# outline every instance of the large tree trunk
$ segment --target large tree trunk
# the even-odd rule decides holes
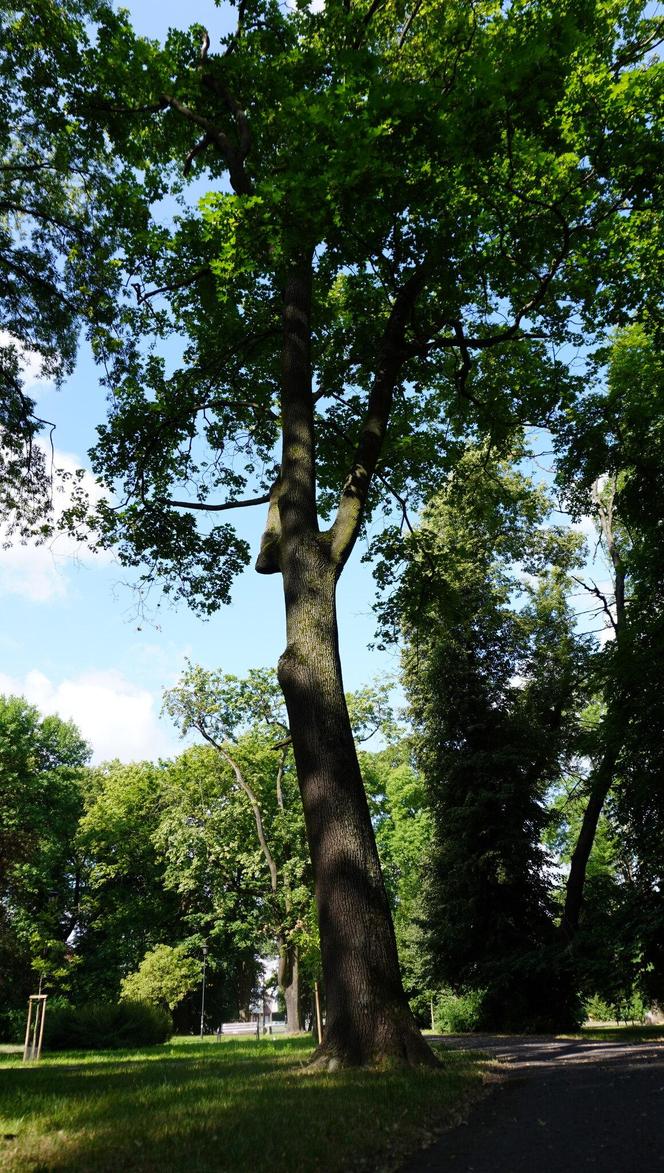
[[[604,755],[592,781],[590,793],[573,853],[571,859],[570,870],[566,886],[565,901],[560,926],[560,931],[566,943],[570,944],[578,931],[588,862],[593,846],[600,816],[613,780],[617,753],[611,747]]]
[[[286,1021],[288,1033],[298,1033],[301,1029],[299,978],[299,959],[297,945],[284,940],[280,942],[279,951],[278,985],[284,999],[286,1011]]]
[[[394,389],[404,357],[400,346],[423,277],[415,273],[396,298],[387,322],[355,457],[343,487],[336,519],[328,533],[320,533],[317,513],[314,405],[311,358],[312,253],[303,252],[293,263],[284,284],[281,400],[284,427],[280,479],[273,489],[265,532],[256,566],[260,573],[282,573],[287,623],[287,647],[279,662],[279,679],[285,696],[314,876],[326,997],[326,1032],[315,1059],[320,1065],[367,1064],[389,1061],[435,1065],[437,1061],[418,1030],[403,991],[393,927],[343,690],[335,608],[336,583],[359,532],[370,481],[381,449]]]
[[[385,1061],[432,1065],[437,1062],[415,1024],[402,987],[394,931],[344,695],[338,648],[335,602],[336,574],[320,540],[305,540],[283,561],[288,643],[279,663],[279,678],[286,699],[313,870],[320,929],[323,973],[326,993],[326,1031],[314,1061],[326,1066],[367,1064]]]

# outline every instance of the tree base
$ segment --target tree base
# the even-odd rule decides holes
[[[415,1026],[409,1024],[402,1028],[376,1029],[372,1034],[371,1039],[355,1040],[352,1045],[331,1032],[315,1052],[308,1065],[309,1070],[331,1072],[345,1068],[397,1069],[426,1067],[431,1068],[441,1067],[441,1063]]]

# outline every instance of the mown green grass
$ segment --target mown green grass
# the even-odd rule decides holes
[[[664,1025],[646,1025],[642,1026],[629,1024],[619,1025],[613,1026],[584,1026],[577,1037],[591,1041],[609,1041],[628,1042],[655,1041],[664,1039]]]
[[[0,1169],[20,1173],[52,1173],[64,1169],[83,1173],[115,1173],[119,1170],[157,1170],[161,1173],[228,1171],[235,1173],[338,1173],[358,1168],[372,1171],[396,1167],[404,1154],[428,1141],[431,1127],[458,1117],[464,1106],[481,1093],[486,1068],[479,1055],[447,1054],[439,1071],[346,1071],[324,1074],[305,1069],[312,1045],[307,1037],[288,1039],[203,1041],[180,1038],[161,1046],[136,1051],[71,1053],[43,1057],[39,1064],[22,1065],[18,1057],[0,1056]]]

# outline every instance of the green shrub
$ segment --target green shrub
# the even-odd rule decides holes
[[[634,992],[629,998],[624,998],[612,1003],[604,1000],[596,994],[586,1002],[584,1008],[588,1019],[600,1022],[635,1023],[641,1024],[645,1023],[648,1008],[638,992]]]
[[[444,991],[438,997],[434,1010],[434,1018],[437,1031],[441,1033],[465,1033],[477,1030],[480,1023],[484,995],[484,991],[470,991],[459,996],[449,991]]]
[[[46,1015],[44,1047],[49,1050],[114,1049],[152,1045],[164,1042],[172,1036],[172,1020],[167,1011],[148,1003],[127,1001],[115,1005],[97,1004],[74,1008],[56,1008]]]
[[[6,1011],[0,1013],[0,1042],[14,1044],[23,1043],[25,1035],[27,1016],[27,1009],[15,1009]]]
[[[147,1002],[168,1007],[172,1011],[192,991],[199,986],[201,978],[201,961],[189,955],[188,946],[184,944],[173,947],[163,944],[159,944],[145,955],[137,971],[127,976],[121,983],[121,1000]]]
[[[596,1022],[613,1022],[615,1019],[615,1008],[608,1003],[598,995],[595,995],[584,1003],[584,1010],[587,1018]]]

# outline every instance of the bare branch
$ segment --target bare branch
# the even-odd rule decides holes
[[[166,498],[157,498],[158,504],[173,508],[180,508],[208,512],[218,512],[261,505],[268,503],[271,495],[267,494],[252,499],[236,500],[218,504],[210,504],[203,502],[196,502]]]
[[[402,529],[404,524],[411,534],[415,532],[408,515],[408,504],[405,498],[398,493],[390,483],[386,476],[377,468],[373,474],[384,486],[389,494],[399,504],[402,515]],[[334,420],[321,416],[321,423],[325,426],[330,427],[343,440],[351,451],[355,446],[350,436]],[[320,391],[315,399],[323,397]],[[336,400],[339,396],[333,396]]]
[[[210,274],[211,270],[209,265],[205,265],[197,270],[191,275],[178,282],[147,291],[137,282],[132,284],[132,288],[135,290],[138,303],[140,304],[152,298],[165,293],[174,292],[182,288],[188,287],[196,282],[202,277]]]
[[[590,585],[580,578],[572,574],[572,579],[601,602],[602,609],[608,618],[615,634],[618,635],[618,625],[613,615],[610,604],[604,593],[602,593],[593,581]]]
[[[399,50],[403,47],[409,33],[414,20],[421,8],[423,0],[416,0],[416,1],[407,19],[399,39],[398,44]]]

